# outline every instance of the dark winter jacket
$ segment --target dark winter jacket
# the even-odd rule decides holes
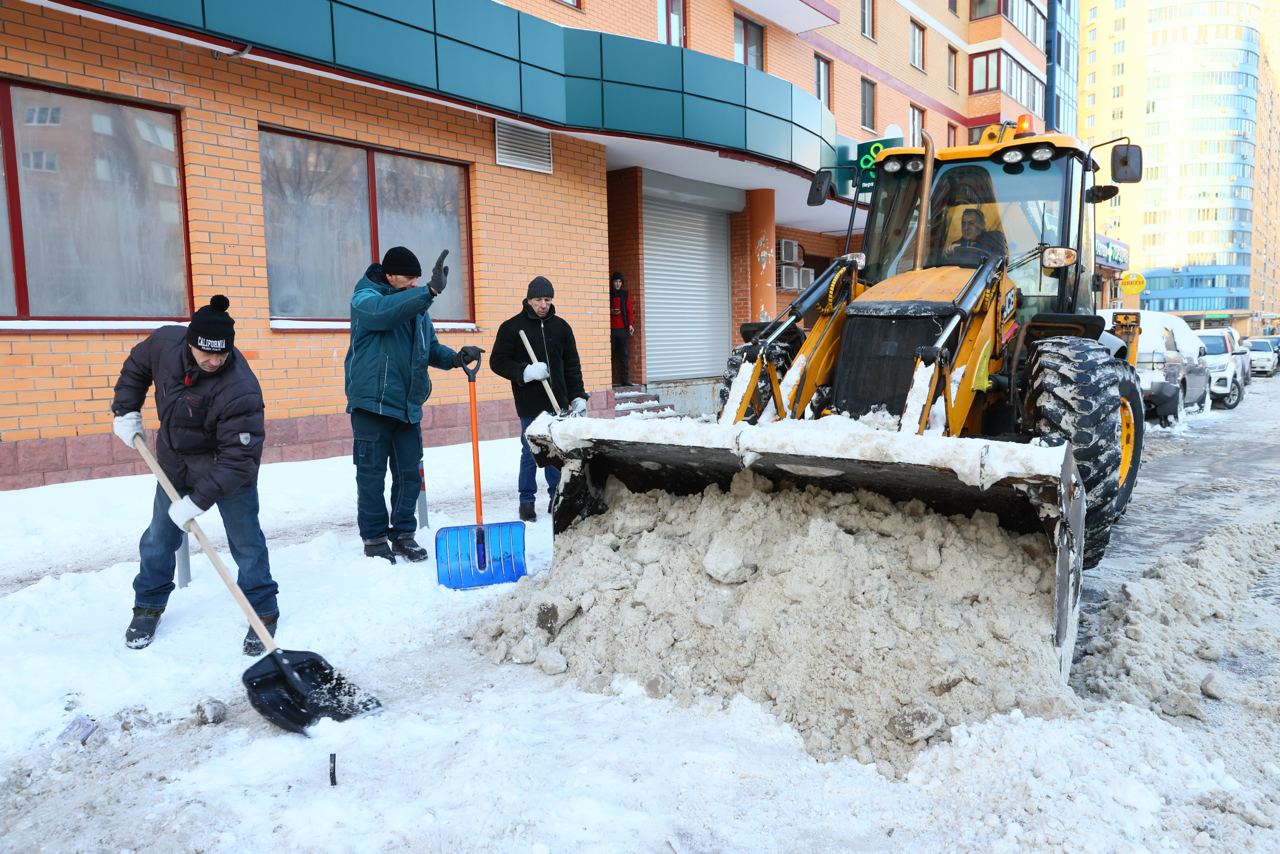
[[[559,406],[566,409],[574,398],[588,398],[583,383],[581,365],[575,339],[569,323],[555,315],[554,305],[545,318],[538,318],[525,300],[521,312],[503,322],[499,328],[491,352],[490,367],[497,374],[510,380],[517,411],[521,417],[534,417],[542,412],[554,412],[541,381],[525,383],[523,377],[524,369],[532,363],[517,332],[524,330],[538,360],[547,363],[550,374],[549,381]]]
[[[456,352],[439,342],[427,312],[435,296],[427,286],[399,290],[387,283],[380,264],[373,264],[356,285],[351,302],[349,348],[345,361],[345,388],[348,401],[347,412],[358,409],[395,418],[408,423],[421,423],[423,405],[432,392],[427,365],[440,369],[456,367]]]
[[[264,441],[264,403],[260,385],[242,353],[235,347],[220,370],[212,374],[202,372],[192,359],[187,341],[187,327],[166,325],[135,346],[125,362],[115,388],[112,411],[116,415],[140,411],[153,384],[160,423],[157,445],[157,460],[180,494],[189,495],[197,507],[207,510],[220,499],[256,482]]]

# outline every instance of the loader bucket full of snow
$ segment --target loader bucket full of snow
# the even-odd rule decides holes
[[[657,490],[677,495],[695,495],[714,484],[727,491],[733,476],[746,468],[774,483],[814,487],[831,492],[870,491],[900,502],[916,498],[940,514],[971,516],[976,510],[993,513],[1004,528],[1021,533],[1044,532],[1055,548],[1053,641],[1064,680],[1069,670],[1077,627],[1082,568],[1085,492],[1069,445],[1050,447],[980,439],[921,436],[874,430],[847,418],[778,422],[762,425],[708,423],[686,419],[653,420],[576,418],[563,420],[542,415],[525,432],[540,464],[560,465],[563,474],[553,515],[555,533],[563,533],[581,519],[609,512],[607,483],[612,477],[634,494]]]

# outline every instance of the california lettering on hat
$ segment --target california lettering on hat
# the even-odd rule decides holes
[[[227,312],[229,301],[225,295],[218,294],[211,298],[209,304],[200,308],[192,315],[187,334],[187,340],[190,345],[202,351],[217,354],[227,352],[233,347],[235,334],[234,321]]]

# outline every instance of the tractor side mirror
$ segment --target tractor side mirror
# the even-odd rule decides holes
[[[815,173],[810,186],[807,198],[807,206],[822,206],[832,194],[835,187],[835,181],[832,171],[821,169]]]
[[[1078,254],[1075,250],[1068,247],[1047,247],[1041,251],[1041,266],[1047,269],[1057,269],[1071,266],[1077,262]]]
[[[1121,144],[1114,147],[1111,153],[1111,172],[1112,180],[1117,183],[1136,183],[1141,182],[1143,167],[1141,146],[1133,144]]]
[[[1085,201],[1090,204],[1097,204],[1114,198],[1119,192],[1119,187],[1112,185],[1101,185],[1090,187],[1086,192]]]

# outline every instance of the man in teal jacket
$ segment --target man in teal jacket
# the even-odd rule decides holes
[[[396,554],[414,562],[427,559],[427,551],[416,542],[416,502],[422,486],[421,467],[423,449],[421,427],[423,405],[432,390],[427,368],[450,369],[480,360],[481,348],[466,345],[456,352],[438,341],[427,309],[447,284],[448,267],[442,265],[449,251],[441,252],[426,287],[414,287],[423,272],[417,258],[409,249],[397,246],[386,251],[381,264],[372,264],[355,287],[351,303],[349,348],[345,361],[345,386],[352,426],[357,488],[357,521],[366,556],[384,558],[394,563]],[[384,497],[385,478],[389,465],[392,477],[391,504],[389,513]]]

